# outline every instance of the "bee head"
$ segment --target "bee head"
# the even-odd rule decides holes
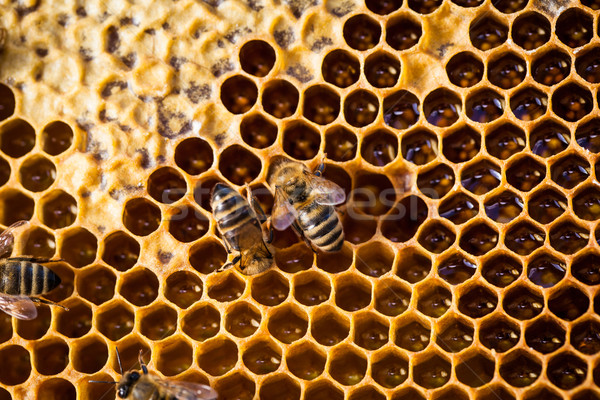
[[[126,373],[121,379],[117,387],[117,393],[118,397],[123,398],[123,399],[127,397],[132,386],[138,381],[140,377],[140,373],[136,371],[132,371]]]
[[[256,249],[252,251],[247,252],[242,256],[240,265],[239,267],[241,272],[246,275],[252,275],[260,273],[270,268],[273,263],[273,256],[270,251],[266,248],[262,249]]]

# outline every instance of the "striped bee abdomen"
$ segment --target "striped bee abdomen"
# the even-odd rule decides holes
[[[304,205],[298,209],[298,223],[305,235],[314,245],[322,250],[331,252],[340,250],[343,244],[344,238],[343,229],[337,213],[332,205],[321,205],[313,201]]]
[[[12,295],[23,295],[27,296],[38,295],[48,292],[57,287],[61,282],[59,277],[51,270],[35,262],[18,260],[13,260],[9,258],[4,261],[0,266],[0,292]]]
[[[214,188],[211,200],[211,205],[219,230],[224,237],[235,250],[240,250],[238,236],[241,232],[241,228],[246,224],[250,223],[260,226],[246,200],[236,191],[225,184],[217,183]]]

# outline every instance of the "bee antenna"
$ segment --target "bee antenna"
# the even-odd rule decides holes
[[[138,356],[140,366],[144,374],[148,374],[148,370],[147,367],[144,362],[142,358],[142,355],[143,351],[141,348],[139,352],[139,358]]]
[[[118,364],[120,370],[120,374],[123,375],[123,370],[121,361],[119,351],[118,352],[118,347],[116,347],[116,353]]]

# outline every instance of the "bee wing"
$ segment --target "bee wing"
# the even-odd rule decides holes
[[[335,205],[343,203],[346,198],[345,191],[337,184],[327,179],[313,175],[310,179],[311,187],[316,197],[315,199],[317,203],[324,205]]]
[[[293,223],[297,216],[297,212],[291,203],[290,204],[287,198],[281,189],[276,189],[274,203],[272,211],[271,219],[273,227],[278,230],[284,230],[290,226]]]
[[[172,396],[168,398],[175,398],[179,400],[217,400],[218,395],[216,391],[207,385],[192,382],[176,381],[155,378],[155,382],[164,389],[165,393]]]
[[[30,224],[29,221],[21,220],[14,223],[5,229],[0,235],[0,257],[2,257],[11,250],[11,248],[14,243],[14,234],[16,230],[24,226],[28,226]]]
[[[37,318],[37,309],[35,305],[31,299],[27,297],[23,296],[14,296],[10,295],[0,294],[0,309],[10,315],[16,318],[24,320],[29,320]]]

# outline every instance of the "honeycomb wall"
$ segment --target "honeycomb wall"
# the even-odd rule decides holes
[[[38,319],[23,322],[0,313],[0,359],[12,368],[0,370],[0,400],[17,399],[114,399],[114,386],[88,381],[118,379],[117,346],[125,369],[136,368],[140,348],[150,369],[161,377],[211,384],[223,399],[482,399],[599,399],[600,284],[598,156],[600,53],[598,1],[449,0],[283,1],[179,1],[173,2],[21,2],[2,6],[0,24],[9,31],[0,59],[0,225],[26,219],[33,225],[13,253],[65,259],[51,266],[64,282],[47,297],[70,308],[40,306]],[[252,278],[233,271],[213,273],[227,258],[210,214],[209,191],[220,180],[242,190],[247,182],[267,211],[274,201],[265,184],[271,157],[284,154],[314,167],[327,154],[325,175],[352,194],[341,210],[347,240],[340,254],[313,254],[291,231],[275,232],[276,267]]]

